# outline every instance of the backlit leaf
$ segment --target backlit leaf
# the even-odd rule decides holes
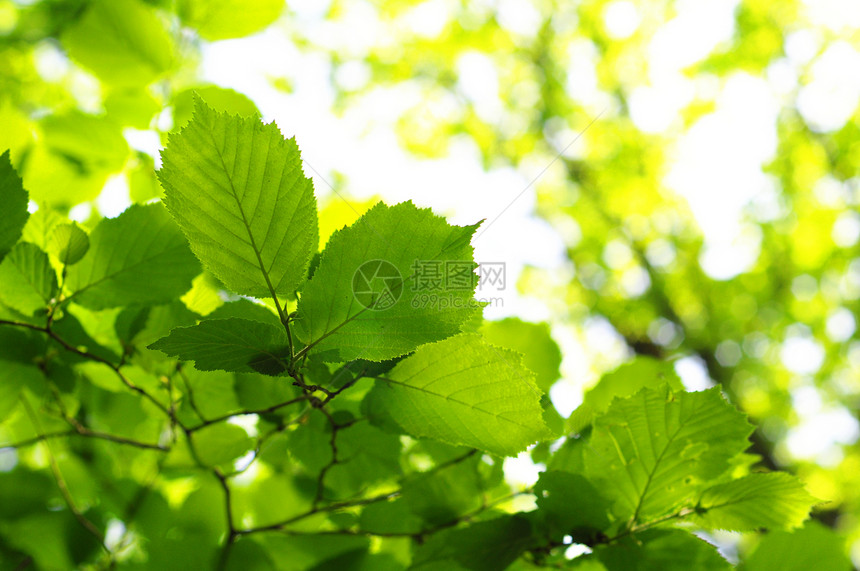
[[[365,399],[366,410],[372,421],[385,426],[390,420],[411,436],[432,438],[450,444],[474,447],[503,456],[515,455],[528,445],[549,434],[543,422],[539,388],[535,387],[533,374],[523,366],[519,355],[509,350],[491,346],[476,335],[470,334],[423,346],[383,376],[377,377],[376,384]]]
[[[462,323],[480,313],[480,305],[472,299],[475,286],[473,252],[469,241],[477,226],[453,226],[427,209],[419,209],[409,202],[389,207],[379,202],[353,225],[337,232],[330,238],[314,276],[302,290],[295,324],[298,338],[329,361],[344,361],[360,358],[377,361],[402,355],[422,344],[443,339],[459,333]],[[446,268],[461,269],[457,286],[431,292],[422,290],[421,275],[429,268]]]
[[[28,193],[23,187],[21,178],[17,174],[10,161],[10,152],[7,150],[0,155],[0,202],[3,206],[3,214],[0,218],[0,261],[5,256],[20,237],[29,216],[27,209],[28,201]]]
[[[135,0],[97,0],[91,4],[82,18],[62,35],[62,42],[72,58],[89,69],[102,80],[115,85],[132,86],[148,84],[170,68],[173,62],[172,43],[165,26],[153,8]]]
[[[752,531],[761,528],[790,530],[801,525],[808,515],[816,500],[806,490],[802,482],[792,475],[779,472],[771,473],[756,473],[706,489],[703,493],[698,503],[694,521],[706,528],[742,531]]]
[[[204,371],[221,370],[239,372],[257,372],[276,375],[284,371],[289,357],[288,341],[284,330],[273,325],[253,320],[234,318],[224,319],[207,319],[194,326],[173,329],[169,335],[148,346],[152,349],[159,350],[169,355],[188,361],[194,361],[197,369]]]
[[[19,242],[0,263],[0,302],[28,316],[32,316],[37,310],[45,310],[57,293],[58,284],[56,273],[51,265],[47,255],[35,245],[27,242]]]
[[[90,248],[81,261],[68,269],[66,288],[69,292],[68,298],[93,310],[139,303],[166,303],[181,295],[190,288],[192,279],[201,271],[180,230],[160,204],[142,205],[133,205],[116,218],[102,220],[90,234]]]
[[[644,389],[625,399],[616,399],[605,414],[595,420],[590,442],[585,451],[586,474],[607,497],[615,500],[614,512],[619,519],[631,518],[635,521],[644,521],[667,514],[684,504],[694,504],[698,492],[707,481],[720,475],[730,467],[730,460],[749,446],[748,437],[752,429],[741,413],[724,400],[717,387],[703,392],[679,393]]]
[[[251,3],[240,0],[179,0],[177,11],[184,23],[196,29],[201,37],[210,41],[244,37],[261,30],[277,19],[284,7],[282,0],[257,0]]]
[[[61,264],[68,266],[77,263],[85,255],[89,248],[89,238],[85,231],[81,229],[78,225],[74,223],[62,224],[56,227],[53,232],[49,244],[49,251],[57,257]]]
[[[266,297],[292,294],[304,278],[310,258],[318,244],[316,205],[311,181],[303,175],[299,151],[294,139],[285,140],[275,124],[264,125],[255,118],[246,119],[217,112],[200,102],[196,108],[194,117],[180,133],[171,134],[167,147],[162,153],[163,167],[158,174],[165,191],[165,204],[186,235],[193,251],[206,267],[230,289],[238,294]]]
[[[822,571],[850,571],[853,567],[845,551],[844,540],[832,530],[815,521],[810,521],[804,527],[793,532],[777,531],[766,534],[757,547],[745,562],[744,571],[805,571],[809,570]]]
[[[716,548],[701,539],[684,531],[673,529],[651,529],[606,546],[600,546],[594,552],[608,571],[727,571],[733,567],[718,552]]]

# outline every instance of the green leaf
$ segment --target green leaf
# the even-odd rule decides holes
[[[422,519],[415,515],[406,502],[399,498],[390,501],[371,503],[363,509],[360,516],[360,528],[364,531],[383,534],[390,533],[419,533],[422,529]]]
[[[167,147],[162,153],[163,167],[158,173],[165,190],[165,204],[186,235],[193,251],[206,267],[230,289],[239,294],[263,297],[292,294],[304,279],[309,261],[317,247],[318,237],[316,205],[311,181],[303,176],[299,151],[294,139],[285,140],[274,123],[263,125],[258,119],[247,119],[216,112],[201,102],[196,109],[195,118],[179,133],[171,134]]]
[[[513,562],[527,549],[535,543],[530,522],[522,516],[514,515],[476,523],[466,527],[447,530],[434,534],[416,550],[410,570],[423,571],[494,571],[507,568]]]
[[[89,248],[89,236],[75,223],[70,223],[57,226],[53,232],[49,244],[49,252],[56,256],[63,265],[69,266],[75,264],[85,255]]]
[[[633,360],[604,375],[597,384],[586,393],[582,405],[573,412],[567,422],[567,430],[572,433],[580,433],[598,416],[608,409],[614,398],[623,398],[631,396],[642,388],[655,388],[668,384],[670,390],[681,392],[684,388],[671,363],[661,361],[648,357],[640,356]]]
[[[779,531],[767,533],[742,568],[746,571],[806,571],[810,570],[821,571],[848,571],[852,569],[851,561],[845,554],[844,540],[832,530],[815,521],[810,521],[802,528],[793,532]]]
[[[5,419],[18,403],[18,399],[21,389],[28,385],[36,387],[44,383],[45,379],[41,371],[34,366],[16,362],[1,360],[0,365],[0,419]]]
[[[555,528],[566,534],[581,530],[588,531],[603,531],[609,526],[608,512],[609,503],[595,486],[581,475],[558,471],[549,471],[541,474],[534,491],[537,498],[537,506]],[[587,538],[574,537],[583,540]]]
[[[606,496],[615,500],[614,511],[619,518],[641,522],[668,514],[685,504],[694,504],[697,493],[708,481],[718,477],[730,467],[730,460],[749,446],[748,437],[753,429],[743,415],[723,399],[719,387],[692,393],[645,389],[626,399],[616,399],[606,414],[595,419],[591,440],[585,451],[586,474]]]
[[[125,170],[129,189],[129,196],[133,203],[145,203],[150,201],[155,198],[161,198],[163,195],[163,190],[158,182],[154,166],[154,160],[149,156],[143,153],[138,152],[130,163],[130,166]]]
[[[403,481],[401,498],[413,514],[419,516],[425,523],[423,527],[433,529],[435,526],[449,524],[467,513],[480,509],[482,502],[481,478],[478,469],[478,463],[483,462],[477,454],[469,458],[440,470],[435,470],[429,473],[419,473]]]
[[[286,362],[289,358],[288,341],[284,329],[258,321],[237,318],[207,319],[194,326],[173,329],[170,334],[147,346],[183,360],[193,360],[197,369],[205,371],[220,370],[238,372],[257,372],[276,375],[286,370]]]
[[[727,571],[733,567],[724,559],[712,545],[687,532],[674,529],[651,529],[625,538],[608,546],[601,546],[593,551],[609,571]]]
[[[257,303],[244,299],[239,300],[222,304],[207,315],[207,319],[220,319],[237,318],[256,321],[272,325],[283,331],[283,327],[278,316],[267,307]]]
[[[235,425],[224,422],[211,425],[201,429],[193,434],[192,440],[197,459],[206,466],[226,465],[239,458],[249,451],[253,445],[253,441],[244,429]]]
[[[19,239],[29,216],[27,208],[29,199],[27,191],[23,188],[22,181],[11,164],[10,157],[10,151],[6,150],[0,157],[0,202],[3,206],[3,214],[0,218],[0,261]]]
[[[112,172],[123,168],[129,153],[129,147],[122,133],[121,127],[104,116],[94,115],[76,111],[69,111],[46,116],[39,123],[45,144],[49,149],[64,157],[69,158],[77,169],[92,171],[102,170]]]
[[[359,494],[371,484],[379,482],[402,473],[400,462],[402,445],[398,436],[383,431],[367,422],[361,421],[337,432],[337,462],[328,470],[325,480],[326,492],[323,497],[333,499],[343,499],[352,498]]]
[[[90,235],[90,249],[79,263],[69,268],[65,287],[72,293],[67,297],[93,310],[139,303],[167,303],[190,289],[192,279],[200,272],[199,264],[190,251],[184,237],[160,204],[133,205],[115,219],[102,219]]]
[[[32,143],[33,139],[32,124],[27,114],[23,113],[13,101],[7,98],[0,103],[0,124],[3,128],[0,132],[0,151],[4,154],[9,153],[12,164],[20,166],[23,157]]]
[[[198,97],[210,107],[217,112],[246,117],[257,116],[261,114],[254,102],[243,94],[232,89],[211,85],[198,85],[175,94],[171,102],[173,109],[173,131],[177,131],[185,127],[192,118]]]
[[[104,99],[104,107],[110,119],[122,125],[126,125],[143,130],[148,129],[155,115],[161,111],[162,105],[151,95],[146,90],[134,89],[121,89],[111,93]]]
[[[177,12],[185,24],[196,29],[202,38],[210,41],[244,37],[264,29],[277,19],[284,7],[284,2],[280,0],[257,0],[251,3],[241,0],[179,0],[177,8]]]
[[[449,444],[471,446],[503,456],[516,455],[530,444],[546,436],[548,431],[542,420],[539,389],[535,386],[533,373],[523,366],[519,355],[507,349],[493,347],[482,340],[479,335],[465,334],[440,342],[422,346],[411,356],[400,362],[385,377],[378,377],[374,387],[365,398],[366,411],[372,422],[385,426],[392,422],[412,436],[432,438]]]
[[[19,242],[0,264],[0,302],[27,316],[33,316],[36,311],[46,309],[53,298],[57,295],[58,285],[56,273],[49,260],[48,256],[35,245],[27,242]]]
[[[21,237],[22,241],[30,242],[35,244],[44,251],[47,251],[53,231],[57,226],[65,222],[66,218],[55,210],[46,207],[40,208],[30,216],[23,230]]]
[[[313,278],[303,288],[295,324],[298,337],[328,361],[346,361],[358,358],[379,361],[405,354],[422,344],[444,339],[460,332],[460,325],[481,312],[480,305],[473,300],[475,284],[473,251],[469,242],[476,226],[463,227],[453,226],[427,209],[418,209],[410,201],[391,207],[378,203],[353,225],[337,232],[330,238]],[[466,286],[433,293],[436,302],[430,302],[429,294],[413,291],[419,285],[413,277],[417,265],[429,262],[453,264],[467,272]]]
[[[234,374],[221,371],[205,372],[189,367],[183,367],[181,375],[182,381],[179,385],[187,395],[182,405],[189,405],[181,411],[187,414],[186,418],[193,420],[192,425],[197,424],[200,419],[198,413],[206,420],[241,410],[234,387]]]
[[[523,354],[523,364],[535,373],[537,384],[545,394],[560,376],[561,353],[559,347],[551,337],[548,324],[542,323],[538,324],[526,322],[516,318],[509,318],[498,321],[485,322],[480,331],[487,341],[495,345],[511,349]]]
[[[780,472],[771,473],[754,473],[738,479],[706,489],[702,494],[692,520],[705,528],[741,531],[753,531],[761,528],[790,530],[803,524],[816,500],[806,490],[802,482],[793,475]]]
[[[150,83],[171,67],[173,63],[173,46],[165,26],[156,12],[146,4],[133,0],[98,0],[90,4],[84,16],[63,34],[61,41],[71,57],[90,70],[102,81],[120,86],[141,86]]]

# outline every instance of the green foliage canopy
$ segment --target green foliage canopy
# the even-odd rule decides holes
[[[849,568],[843,537],[856,535],[855,453],[845,446],[841,463],[820,465],[786,454],[786,436],[799,420],[787,389],[803,382],[830,404],[844,409],[854,396],[856,327],[845,336],[832,320],[856,314],[856,253],[851,252],[851,180],[857,173],[856,120],[828,129],[804,114],[797,87],[776,121],[779,154],[766,167],[780,206],[774,214],[748,207],[744,223],[760,235],[757,259],[735,276],[717,279],[704,270],[708,244],[683,201],[662,188],[673,150],[671,142],[720,109],[706,82],[735,86],[738,74],[778,76],[778,61],[791,51],[790,28],[818,28],[796,3],[742,1],[734,14],[735,35],[682,71],[704,85],[664,133],[647,132],[635,113],[650,37],[679,7],[663,2],[626,37],[608,23],[624,2],[533,3],[534,32],[518,29],[503,9],[458,4],[438,30],[404,38],[399,30],[412,7],[400,1],[372,7],[380,40],[347,50],[319,41],[290,9],[281,25],[297,47],[327,59],[338,79],[341,66],[360,64],[370,79],[361,87],[335,84],[338,109],[359,105],[374,87],[422,86],[426,106],[456,95],[453,110],[426,121],[427,107],[397,108],[396,136],[418,156],[441,158],[464,136],[475,144],[486,167],[553,163],[537,184],[537,211],[560,230],[576,277],[561,282],[539,269],[527,269],[519,287],[554,301],[552,327],[513,319],[482,324],[473,280],[441,306],[412,305],[413,262],[456,262],[474,272],[473,226],[457,226],[411,203],[369,205],[346,215],[315,197],[295,142],[258,119],[256,103],[235,91],[199,82],[196,67],[202,45],[260,31],[279,18],[282,2],[44,1],[0,4],[0,395],[0,568],[471,569],[696,569]],[[613,371],[619,359],[598,356],[582,405],[563,423],[548,394],[564,372],[554,332],[587,330],[596,317],[610,324],[632,359]],[[498,71],[501,119],[477,102],[457,78],[464,57],[488,58]],[[580,67],[583,52],[597,55],[592,84],[609,105],[575,152],[563,151],[558,137],[584,128],[599,110],[584,88],[566,86],[564,66]],[[778,358],[795,338],[823,347],[821,367],[799,376]],[[126,177],[133,206],[105,219],[95,198],[117,173]],[[694,356],[721,387],[688,394],[675,372],[676,359]],[[506,482],[506,459],[526,448],[542,471],[533,486]],[[802,70],[800,86],[816,75],[815,62],[846,41],[846,28],[830,29]],[[166,145],[156,177],[157,157],[132,145],[129,128],[154,130]],[[395,269],[356,295],[358,269],[382,260]],[[707,541],[725,542],[722,529],[745,533],[731,562]],[[324,17],[331,26],[349,25],[349,2],[334,2]],[[44,71],[45,53],[70,58],[61,80]],[[816,516],[844,534],[806,520],[820,498],[830,500]],[[645,290],[630,288],[630,277],[645,275]]]

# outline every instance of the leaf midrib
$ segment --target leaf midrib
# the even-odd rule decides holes
[[[257,259],[259,268],[263,276],[272,298],[277,301],[277,296],[257,245],[235,187],[233,180],[233,173],[229,171],[225,162],[223,154],[220,147],[214,137],[212,131],[207,129],[206,131],[210,138],[218,156],[230,186],[230,190],[241,216],[241,220],[250,240],[250,245]],[[253,140],[256,134],[256,130],[252,128],[251,135],[252,147],[253,149]]]
[[[479,407],[456,398],[447,396],[427,389],[385,377],[372,377],[372,378],[401,386],[408,389],[414,389],[425,393],[435,397],[456,403],[497,419],[503,420],[527,430],[534,428],[534,426],[520,423],[516,421],[483,409]]]

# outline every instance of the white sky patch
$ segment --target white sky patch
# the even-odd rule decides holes
[[[504,459],[504,470],[507,481],[514,485],[519,485],[527,487],[533,486],[537,481],[541,472],[547,468],[542,464],[537,464],[533,462],[528,451],[520,452],[516,457],[509,457]]]
[[[860,27],[860,4],[854,0],[802,0],[809,19],[814,25],[824,26],[835,32],[855,30]]]
[[[0,449],[0,473],[3,473],[12,471],[18,463],[18,459],[17,452],[12,449]]]
[[[629,350],[624,340],[606,319],[602,317],[588,318],[583,327],[586,344],[592,355],[592,360],[602,361],[607,371],[620,364],[629,356]]]
[[[289,10],[296,15],[298,20],[302,23],[309,21],[317,22],[323,19],[330,8],[332,0],[290,0],[288,7]]]
[[[699,391],[707,389],[714,386],[714,382],[710,379],[704,362],[698,357],[689,356],[682,358],[675,362],[674,367],[684,386],[689,391]]]
[[[71,64],[63,51],[54,43],[43,41],[34,48],[32,56],[37,73],[47,82],[58,82],[64,78],[71,68]]]
[[[257,424],[259,417],[255,414],[245,414],[231,417],[227,421],[227,423],[238,426],[247,432],[250,437],[256,437],[258,433]]]
[[[76,222],[82,223],[89,219],[92,212],[92,207],[90,203],[81,203],[71,208],[68,215],[69,219]]]
[[[825,355],[822,347],[807,334],[792,334],[788,336],[782,344],[780,352],[780,357],[783,364],[789,371],[799,375],[813,374],[819,370],[823,363]]]
[[[843,407],[806,407],[811,411],[805,414],[801,413],[802,418],[799,424],[791,428],[785,441],[785,447],[793,458],[811,460],[825,467],[835,467],[843,458],[840,446],[854,444],[860,435],[860,426],[852,414]],[[795,406],[803,406],[799,399],[792,398]]]
[[[160,162],[160,155],[159,151],[163,148],[160,136],[158,132],[154,130],[140,130],[132,128],[125,128],[122,133],[129,146],[133,149],[148,154],[156,160]]]
[[[536,34],[542,22],[542,18],[534,3],[528,0],[499,0],[497,10],[497,18],[501,26],[514,34],[527,37],[531,37]]]
[[[126,532],[126,527],[121,520],[112,519],[108,522],[104,537],[105,546],[110,550],[115,550],[120,547],[120,543],[124,537]]]
[[[826,322],[826,331],[829,338],[835,342],[844,342],[850,339],[856,330],[856,320],[851,310],[844,307],[840,307],[829,316]]]
[[[429,0],[419,4],[408,11],[402,18],[402,22],[411,35],[415,35],[427,38],[433,38],[438,36],[443,30],[450,16],[451,7],[450,2],[443,0]]]
[[[735,27],[734,13],[739,0],[714,0],[707,2],[696,0],[683,0],[676,3],[677,16],[661,27],[654,35],[648,47],[649,71],[653,82],[666,75],[672,75],[704,58],[722,43],[731,40]]]
[[[590,370],[587,349],[578,336],[578,330],[570,325],[557,324],[552,326],[552,337],[558,344],[562,352],[561,373],[561,379],[551,387],[550,396],[553,404],[562,416],[567,417],[577,407],[582,403],[584,390],[596,383],[596,375]]]
[[[635,4],[629,0],[616,0],[605,5],[602,15],[606,32],[612,38],[616,40],[622,40],[628,38],[633,35],[638,28],[641,22],[641,17]]]
[[[651,134],[664,132],[680,121],[680,111],[692,101],[695,94],[695,88],[691,82],[680,76],[674,76],[661,82],[654,86],[640,86],[633,89],[629,97],[631,119],[642,132]]]
[[[668,187],[686,198],[705,238],[705,251],[701,260],[704,270],[714,279],[728,279],[748,269],[757,259],[761,235],[757,226],[741,223],[744,210],[757,194],[770,192],[772,182],[762,171],[762,165],[775,154],[777,143],[776,122],[778,107],[770,88],[764,80],[739,72],[727,80],[718,98],[716,111],[700,119],[676,143],[674,160],[664,181]]]
[[[486,54],[476,51],[467,51],[458,58],[456,64],[456,69],[458,76],[458,87],[467,98],[474,104],[476,113],[485,121],[489,123],[497,123],[501,118],[503,107],[499,94],[499,81],[496,67],[492,59]]]
[[[561,416],[567,418],[583,401],[583,393],[581,388],[576,386],[572,383],[562,380],[555,383],[550,389],[549,396],[554,406]]]
[[[565,550],[564,555],[566,559],[571,560],[590,553],[593,552],[591,548],[583,544],[573,544]]]
[[[822,132],[834,131],[842,127],[852,116],[860,100],[860,74],[845,71],[860,69],[860,53],[846,41],[836,41],[812,64],[811,71],[812,80],[800,90],[797,102],[798,109],[811,129]]]
[[[99,213],[103,216],[109,218],[113,218],[118,216],[127,208],[132,204],[129,195],[129,189],[127,179],[124,173],[110,175],[101,193],[96,199],[96,203]]]
[[[326,46],[345,58],[362,56],[373,48],[393,42],[395,38],[391,32],[378,17],[379,9],[370,2],[348,2],[340,4],[339,16],[337,20],[320,19],[303,22],[301,26],[302,34],[306,37],[313,38],[315,44]]]
[[[784,50],[790,62],[799,68],[810,62],[817,54],[820,48],[821,43],[821,39],[819,35],[816,31],[808,29],[800,29],[786,35],[784,42]]]
[[[371,78],[372,72],[369,66],[364,62],[357,60],[353,60],[341,64],[336,70],[334,79],[337,84],[346,91],[356,91],[366,86]]]
[[[593,42],[584,38],[576,38],[569,43],[567,50],[567,77],[565,87],[566,94],[572,99],[584,105],[592,115],[602,112],[610,103],[608,95],[600,91],[596,68],[596,63],[599,52]],[[570,142],[566,140],[564,144]]]

